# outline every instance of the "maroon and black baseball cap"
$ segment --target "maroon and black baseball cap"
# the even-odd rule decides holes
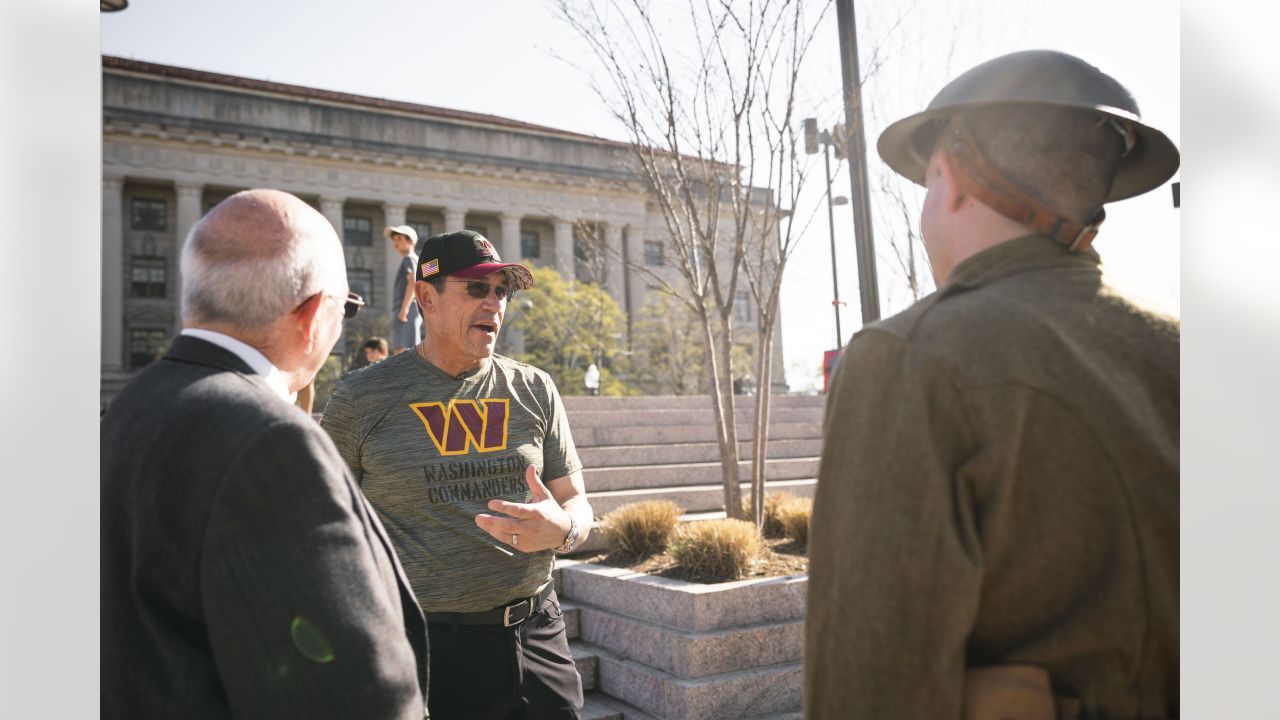
[[[505,271],[509,287],[514,290],[522,290],[534,287],[534,281],[529,268],[517,263],[502,263],[497,251],[490,241],[480,234],[469,229],[434,235],[426,239],[418,248],[418,265],[415,279],[422,281],[446,275],[462,278],[478,278],[497,271]]]

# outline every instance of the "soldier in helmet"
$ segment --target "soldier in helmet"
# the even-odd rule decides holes
[[[1078,58],[1058,52],[1032,51],[1002,56],[969,70],[943,88],[926,110],[889,126],[877,142],[880,155],[895,171],[927,188],[920,225],[938,290],[899,315],[864,328],[849,344],[836,372],[826,410],[825,442],[812,524],[806,633],[805,706],[809,718],[1162,718],[1179,713],[1179,321],[1142,307],[1107,285],[1091,243],[1104,217],[1103,204],[1156,189],[1177,171],[1179,153],[1165,135],[1141,122],[1136,102],[1120,83]]]

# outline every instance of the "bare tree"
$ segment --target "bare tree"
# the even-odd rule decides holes
[[[799,226],[797,210],[810,166],[797,135],[796,92],[801,66],[829,4],[824,4],[816,18],[806,21],[802,3],[797,2],[782,13],[779,41],[763,75],[761,83],[762,112],[752,128],[761,152],[752,160],[763,168],[765,178],[774,192],[757,208],[734,214],[748,219],[756,231],[748,233],[747,252],[744,257],[744,272],[756,307],[755,320],[756,341],[755,370],[758,385],[753,416],[755,429],[751,469],[751,520],[763,527],[765,482],[770,416],[774,337],[776,332],[783,277],[788,261],[809,223]]]
[[[812,33],[799,0],[687,0],[682,21],[658,16],[645,0],[556,0],[559,13],[586,43],[602,72],[593,76],[593,88],[625,128],[630,154],[664,222],[678,280],[638,267],[658,289],[680,300],[700,321],[720,453],[726,514],[741,517],[735,401],[733,389],[734,304],[755,236],[776,237],[781,213],[771,187],[758,187],[787,176],[790,164],[776,155],[783,146],[775,137],[790,117],[797,71]],[[780,276],[784,259],[770,243],[755,243],[770,246],[770,263],[756,263],[762,298],[768,299],[773,272]],[[776,297],[770,306],[769,322],[776,320]],[[772,324],[760,349],[769,348]],[[676,28],[690,35],[672,39]],[[770,360],[768,351],[756,355]]]

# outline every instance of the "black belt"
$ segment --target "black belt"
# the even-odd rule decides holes
[[[552,591],[552,583],[548,583],[539,593],[533,596],[516,600],[510,603],[490,610],[464,613],[440,612],[428,612],[424,614],[427,621],[437,623],[455,623],[467,625],[493,625],[505,627],[512,627],[518,625],[528,619],[539,610]]]

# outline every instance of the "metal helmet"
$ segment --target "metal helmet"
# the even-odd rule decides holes
[[[883,131],[876,145],[882,159],[896,172],[918,184],[925,185],[925,171],[933,151],[940,121],[965,110],[1011,105],[1029,105],[1088,111],[1116,121],[1133,131],[1134,147],[1121,159],[1107,202],[1133,197],[1160,186],[1178,170],[1180,158],[1177,148],[1162,132],[1142,123],[1136,101],[1117,81],[1081,59],[1059,51],[1032,50],[1003,55],[972,68],[950,82],[933,99],[926,110],[897,121]]]

